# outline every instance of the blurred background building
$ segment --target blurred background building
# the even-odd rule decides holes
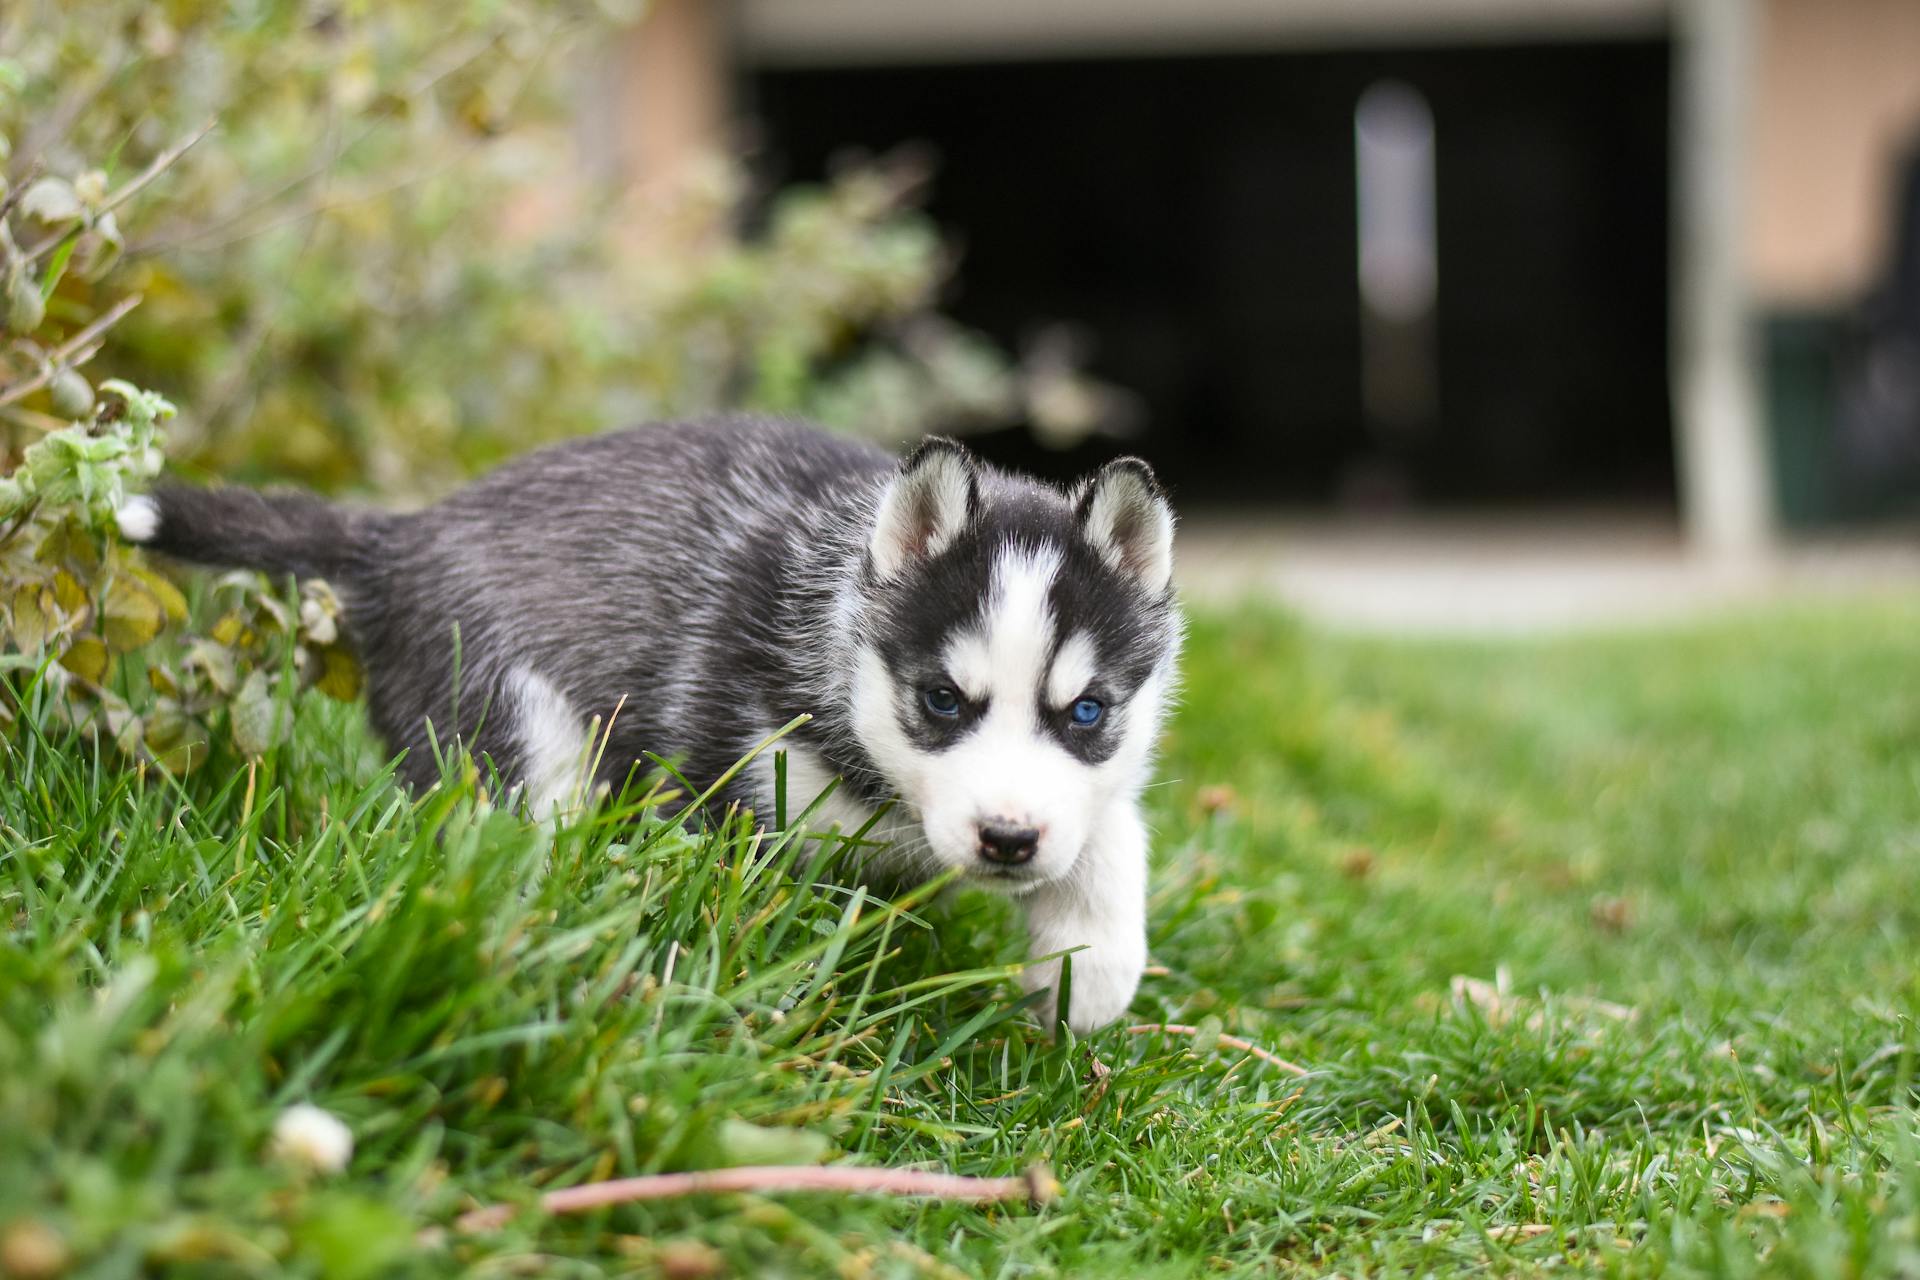
[[[1049,321],[1069,321],[1094,373],[1137,396],[1137,440],[1187,498],[1216,506],[1386,512],[1450,510],[1631,510],[1674,520],[1696,549],[1755,553],[1786,532],[1920,510],[1920,3],[1915,0],[749,0],[657,0],[617,64],[617,152],[641,186],[671,184],[705,149],[744,145],[767,184],[820,177],[844,151],[926,146],[937,160],[930,209],[965,255],[951,312],[1017,348]],[[1118,445],[1097,439],[1061,453],[1014,431],[981,444],[1002,459],[1064,475]]]

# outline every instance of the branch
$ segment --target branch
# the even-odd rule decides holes
[[[71,425],[71,421],[35,410],[25,409],[15,405],[0,406],[0,418],[16,425],[43,435],[63,429]]]
[[[251,201],[235,213],[208,226],[172,231],[163,228],[150,239],[129,247],[129,255],[144,255],[190,245],[236,225],[274,204],[296,189],[333,171],[348,152],[369,138],[392,117],[396,109],[385,100],[364,117],[368,124],[358,134],[331,152],[326,159],[285,182],[272,191]],[[499,34],[470,38],[464,48],[456,48],[442,59],[442,66],[426,68],[392,100],[408,102],[432,89],[436,84],[475,63],[502,40]]]
[[[0,407],[5,407],[25,397],[49,382],[59,369],[84,363],[97,353],[97,347],[80,355],[75,355],[95,341],[141,302],[142,295],[135,294],[125,297],[49,355],[41,371],[31,378],[0,388]]]
[[[40,173],[37,160],[13,185],[4,198],[0,200],[0,222],[4,220],[16,207]]]
[[[1024,1200],[1037,1207],[1052,1200],[1059,1186],[1045,1166],[1035,1166],[1022,1176],[1002,1178],[971,1177],[916,1170],[859,1167],[749,1166],[707,1171],[659,1174],[586,1184],[547,1193],[539,1199],[540,1209],[549,1214],[575,1213],[620,1203],[732,1192],[765,1193],[796,1191],[863,1193],[983,1203]],[[503,1225],[517,1213],[517,1205],[497,1204],[468,1212],[455,1221],[460,1231],[490,1231]]]
[[[106,198],[92,216],[91,222],[117,209],[150,184],[210,132],[217,124],[217,119],[210,119],[195,132],[157,155],[145,170]],[[25,251],[22,260],[30,263],[82,232],[89,223],[81,222],[50,234]]]
[[[1290,1074],[1303,1077],[1312,1074],[1308,1069],[1286,1060],[1243,1038],[1223,1033],[1216,1036],[1219,1044],[1250,1054]],[[1196,1026],[1180,1024],[1142,1024],[1125,1028],[1128,1034],[1152,1034],[1157,1033],[1190,1036],[1199,1036],[1202,1030]]]
[[[40,504],[38,497],[26,506],[4,530],[0,532],[0,548],[4,548],[27,523],[37,511]]]

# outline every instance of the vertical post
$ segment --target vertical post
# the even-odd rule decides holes
[[[1770,474],[1763,436],[1750,308],[1742,258],[1747,209],[1746,183],[1756,21],[1752,0],[1676,0],[1678,43],[1674,166],[1678,199],[1675,234],[1674,369],[1679,476],[1686,531],[1695,549],[1719,556],[1748,557],[1766,553],[1774,526]]]
[[[686,177],[690,163],[724,142],[728,99],[724,25],[725,7],[712,0],[651,0],[642,21],[628,34],[618,78],[619,147],[625,174],[643,190],[670,189]]]

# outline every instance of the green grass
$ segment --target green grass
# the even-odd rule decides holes
[[[307,706],[296,741],[251,774],[223,759],[178,786],[26,731],[0,766],[0,1275],[38,1242],[78,1275],[612,1274],[1122,1276],[1592,1270],[1635,1275],[1910,1275],[1920,1269],[1915,1062],[1920,1046],[1920,606],[1882,605],[1776,615],[1671,633],[1527,643],[1421,644],[1327,638],[1262,612],[1198,619],[1156,814],[1155,962],[1135,1017],[1224,1028],[1312,1070],[1302,1079],[1208,1041],[1107,1032],[1086,1043],[1049,1043],[1024,1023],[1011,970],[1021,953],[1001,904],[972,897],[889,904],[803,882],[798,843],[736,825],[698,838],[666,821],[679,803],[654,794],[550,837],[480,803],[470,781],[415,798],[387,783],[351,708]],[[472,1206],[600,1177],[771,1157],[1001,1175],[1046,1161],[1064,1191],[1038,1211],[814,1196],[704,1198],[552,1219],[528,1212],[492,1236],[421,1236]],[[346,1119],[358,1146],[345,1174],[305,1175],[265,1153],[275,1115],[306,1098]]]

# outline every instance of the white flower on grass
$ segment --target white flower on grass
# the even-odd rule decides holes
[[[300,1103],[284,1109],[274,1124],[271,1149],[275,1156],[325,1172],[339,1172],[346,1167],[353,1151],[353,1136],[347,1125],[330,1113],[309,1103]]]

